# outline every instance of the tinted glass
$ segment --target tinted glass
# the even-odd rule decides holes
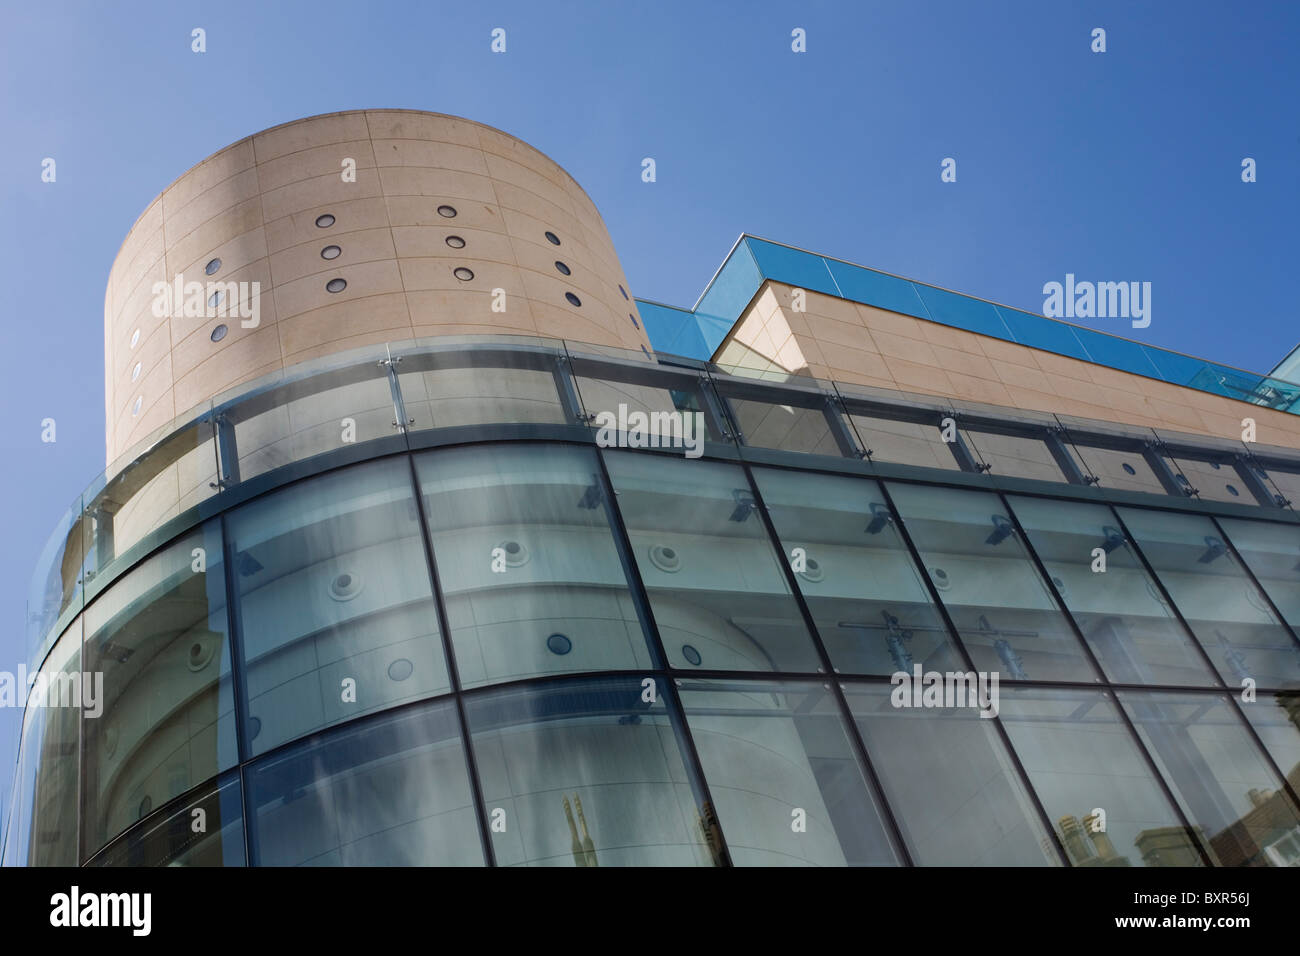
[[[1065,616],[1058,610],[998,497],[987,493],[910,485],[889,485],[890,492],[931,576],[978,671],[1000,672],[1002,679],[1091,681],[1097,678]]]
[[[776,670],[816,672],[821,665],[760,514],[744,471],[735,466],[681,457],[617,452],[605,456],[640,573],[644,581],[670,666],[741,670]],[[697,665],[687,647],[696,650],[701,664]]]
[[[407,459],[391,458],[337,471],[298,483],[239,508],[227,519],[238,582],[243,646],[247,667],[251,753],[260,753],[296,737],[377,709],[450,690]]]
[[[205,788],[201,794],[189,798],[179,805],[162,811],[118,840],[92,861],[93,865],[111,867],[129,866],[144,867],[172,866],[235,867],[245,866],[245,847],[239,777],[232,776],[223,783]]]
[[[485,446],[426,454],[416,461],[462,684],[469,686],[558,672],[649,667],[649,654],[609,522],[609,513],[593,454],[586,449],[541,444],[526,446]]]
[[[735,866],[800,866],[897,865],[897,858],[889,842],[873,793],[854,754],[833,696],[819,684],[684,681],[678,692]]]

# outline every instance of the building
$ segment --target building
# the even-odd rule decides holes
[[[558,165],[512,137],[464,119],[407,111],[358,111],[303,119],[252,136],[204,161],[163,192],[131,229],[110,275],[105,312],[107,470],[64,515],[38,565],[29,610],[31,669],[40,671],[25,719],[4,863],[118,865],[1187,865],[1288,864],[1299,860],[1300,388],[743,235],[693,310],[633,299],[596,206]]]

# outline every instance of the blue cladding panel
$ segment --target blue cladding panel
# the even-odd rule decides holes
[[[887,310],[925,319],[930,318],[914,286],[910,281],[849,264],[827,259],[826,264],[845,298]]]

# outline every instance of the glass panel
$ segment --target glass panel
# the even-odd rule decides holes
[[[1260,468],[1256,469],[1261,477],[1271,484],[1286,505],[1293,509],[1300,509],[1300,473],[1285,471],[1275,467],[1270,467],[1266,469]]]
[[[94,687],[93,678],[81,672],[82,621],[79,617],[61,637],[43,666],[27,705],[27,716],[31,724],[32,738],[24,741],[24,748],[32,746],[30,756],[36,760],[31,827],[32,838],[26,864],[34,866],[75,866],[79,864],[77,837],[77,805],[80,728],[82,713],[91,719],[102,705],[102,688]]]
[[[87,492],[87,559],[97,573],[102,573],[113,559],[122,554],[164,523],[217,493],[217,456],[215,434],[209,411],[205,409],[200,419],[177,430],[176,423],[168,424],[136,446],[136,453],[115,462],[108,473],[113,477],[93,495]]]
[[[1187,816],[1199,830],[1217,866],[1253,866],[1269,864],[1264,848],[1295,833],[1300,824],[1300,812],[1280,787],[1281,781],[1259,751],[1232,705],[1225,697],[1188,694],[1121,692],[1120,699]]]
[[[889,491],[977,669],[1001,674],[1004,679],[1074,681],[1092,681],[1098,679],[1064,616],[1057,608],[996,495],[980,492],[912,485],[889,484]]]
[[[26,710],[19,740],[20,748],[13,782],[12,799],[6,818],[4,866],[28,866],[36,847],[33,837],[34,824],[34,798],[41,757],[41,737],[44,729],[45,715],[42,709]]]
[[[858,434],[860,443],[864,449],[870,449],[870,460],[960,471],[960,466],[953,454],[951,444],[943,441],[939,429],[933,425],[890,419],[853,412],[848,416]]]
[[[1264,687],[1300,687],[1300,646],[1271,612],[1264,597],[1252,583],[1208,517],[1123,508],[1118,512],[1226,684],[1239,687],[1247,677]]]
[[[1140,344],[1132,341],[1086,328],[1075,326],[1074,331],[1080,342],[1088,352],[1092,362],[1115,369],[1129,372],[1149,378],[1159,378],[1157,371]]]
[[[661,447],[680,448],[683,454],[703,454],[703,440],[718,441],[721,437],[709,431],[700,401],[698,381],[683,377],[667,377],[655,372],[646,372],[634,380],[622,381],[617,369],[611,369],[609,378],[599,378],[577,373],[574,379],[585,411],[598,431],[597,441],[603,445],[630,445],[634,441],[643,442],[642,447]],[[579,359],[574,366],[591,366]]]
[[[734,866],[861,866],[898,864],[874,797],[856,757],[833,695],[819,684],[748,682],[724,683],[688,680],[679,688],[682,704]]]
[[[961,666],[961,659],[896,528],[878,484],[874,481],[793,471],[755,469],[754,476],[786,555],[796,555],[795,548],[803,549],[803,558],[794,562],[798,583],[834,667],[840,672],[873,674],[910,673],[917,662],[926,670],[946,670]]]
[[[1013,341],[1050,352],[1088,361],[1088,354],[1079,343],[1070,325],[1049,319],[1043,316],[1024,312],[1004,306],[996,306],[997,311],[1011,334]]]
[[[506,355],[495,356],[490,365],[422,369],[419,355],[408,355],[399,367],[399,383],[411,430],[497,423],[547,423],[564,424],[566,420],[553,373],[549,370],[527,367],[534,362],[521,359],[513,366]]]
[[[416,461],[462,684],[468,687],[544,674],[650,667],[650,656],[612,532],[597,463],[591,451],[567,446],[534,444],[526,446],[482,446],[423,454]]]
[[[999,715],[1022,764],[1074,866],[1203,866],[1196,843],[1166,796],[1108,694],[1100,691],[1003,687]]]
[[[1198,460],[1180,454],[1177,458],[1169,456],[1169,465],[1180,485],[1187,489],[1195,489],[1199,498],[1205,500],[1222,501],[1256,505],[1256,500],[1228,459],[1217,461]]]
[[[940,866],[1030,866],[1059,865],[1059,860],[1024,784],[1019,779],[993,720],[981,718],[977,709],[962,707],[919,708],[894,706],[891,686],[845,684],[847,701],[916,864]]]
[[[1182,627],[1126,540],[1110,507],[1057,500],[1012,497],[1010,503],[1073,617],[1109,679],[1121,683],[1215,686],[1218,680],[1206,665],[1200,649]]]
[[[715,866],[713,815],[689,778],[669,712],[672,705],[668,687],[657,687],[653,703],[644,700],[642,682],[634,678],[552,682],[532,687],[516,687],[465,699],[467,717],[487,811],[505,825],[491,833],[498,865],[585,866]]]
[[[1005,340],[1011,337],[996,307],[991,303],[919,283],[915,283],[916,290],[933,320],[942,324]]]
[[[844,298],[914,317],[929,319],[929,315],[917,294],[915,286],[908,280],[831,259],[823,259]]]
[[[1238,701],[1244,714],[1275,763],[1295,789],[1300,783],[1300,694],[1292,691],[1279,694],[1259,694],[1254,701]]]
[[[822,409],[747,400],[731,397],[729,401],[746,444],[751,446],[803,453],[844,457],[830,429]]]
[[[253,764],[246,772],[250,814],[255,822],[253,862],[262,866],[483,866],[484,856],[454,703],[437,702],[359,722],[321,735]]]
[[[29,587],[27,605],[27,660],[30,670],[38,667],[56,636],[54,629],[62,614],[71,608],[80,611],[83,599],[82,574],[85,557],[82,517],[82,498],[78,497],[61,518],[48,539],[36,563]]]
[[[1058,482],[1064,482],[1066,479],[1044,440],[1031,437],[989,431],[973,430],[968,426],[963,431],[964,436],[981,460],[991,465],[991,474]]]
[[[384,367],[376,360],[346,368],[327,370],[245,397],[223,414],[234,426],[241,480],[353,443],[360,443],[396,435],[392,394]]]
[[[251,753],[262,753],[286,741],[360,715],[448,691],[450,687],[408,464],[402,456],[323,474],[255,500],[233,511],[227,519],[238,579],[243,656],[246,660]]]
[[[1241,520],[1219,519],[1220,526],[1228,536],[1233,547],[1271,599],[1284,619],[1294,627],[1300,627],[1300,525]]]
[[[671,667],[756,671],[766,670],[816,672],[820,662],[773,548],[744,472],[738,467],[715,462],[626,452],[605,453],[618,504]]]
[[[704,293],[695,311],[697,326],[703,336],[706,349],[705,357],[713,353],[762,283],[763,277],[754,259],[750,242],[742,240],[737,245]]]
[[[1070,440],[1084,472],[1099,479],[1096,485],[1101,488],[1163,494],[1167,494],[1163,484],[1149,465],[1139,449],[1125,450],[1102,447],[1094,444],[1086,444],[1072,436]]]
[[[840,295],[821,256],[758,239],[746,237],[743,243],[749,246],[763,276],[790,285],[834,296]],[[748,297],[741,307],[748,303]],[[733,315],[739,315],[739,309]]]
[[[149,815],[156,808],[236,763],[237,751],[220,524],[211,521],[137,566],[88,606],[84,614],[86,670],[103,673],[103,716],[83,721],[82,846],[88,856],[132,823]]]
[[[205,867],[242,867],[246,863],[239,777],[232,774],[224,783],[207,787],[204,792],[169,810],[165,810],[109,847],[90,864],[102,867],[151,867],[174,866]]]

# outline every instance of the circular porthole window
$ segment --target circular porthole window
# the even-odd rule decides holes
[[[339,278],[335,278],[328,281],[325,287],[327,292],[336,294],[344,290],[347,286],[346,280]]]
[[[216,342],[223,340],[226,336],[229,328],[224,324],[220,324],[213,329],[210,335],[211,341]]]
[[[331,581],[329,587],[330,596],[337,601],[349,601],[356,597],[362,590],[362,580],[355,572],[343,572],[336,575]]]
[[[456,209],[449,205],[440,205],[437,209],[437,213],[444,218],[455,218],[458,214]]]
[[[142,368],[142,363],[137,362],[133,368],[131,375],[131,381],[133,382],[138,379]]]
[[[224,291],[220,290],[215,292],[208,298],[207,303],[208,307],[214,309],[220,306],[224,298]]]
[[[410,660],[403,658],[399,658],[391,663],[388,668],[388,675],[390,679],[396,682],[402,682],[409,678],[413,672],[413,665]]]
[[[214,657],[219,642],[214,640],[196,641],[192,643],[189,650],[187,663],[190,671],[195,672],[200,671],[210,664]]]
[[[568,654],[572,648],[572,641],[565,635],[558,633],[553,633],[546,640],[546,646],[552,653],[562,656]]]
[[[341,247],[337,245],[328,245],[322,249],[320,254],[323,259],[330,260],[338,258],[341,254]]]
[[[947,572],[942,567],[934,567],[930,569],[933,582],[938,590],[948,590],[951,586],[951,581]]]
[[[205,273],[208,275],[213,275],[221,268],[222,262],[220,258],[213,258],[205,265]]]
[[[824,572],[819,562],[809,556],[806,560],[805,570],[798,572],[802,578],[816,584],[824,579]]]
[[[250,739],[255,739],[260,732],[262,725],[261,719],[256,716],[250,716],[248,724]]]
[[[649,555],[652,564],[660,570],[669,573],[675,573],[681,569],[681,558],[674,548],[665,546],[655,545],[650,548]]]
[[[320,228],[327,228],[335,224],[336,218],[331,214],[321,214],[315,221],[315,225]]]
[[[1130,464],[1126,463],[1122,463],[1122,467],[1125,472],[1129,475],[1136,475],[1136,470]]]
[[[474,278],[474,274],[472,270],[464,267],[458,267],[453,270],[453,274],[459,281],[469,281]]]
[[[572,305],[576,307],[581,307],[581,299],[571,292],[566,292],[565,295],[566,300]]]
[[[140,329],[136,328],[133,332],[130,339],[130,348],[134,348],[138,343],[140,336]]]
[[[629,318],[636,329],[640,330],[640,325],[636,318],[633,314],[629,313]]]
[[[546,231],[544,234],[546,239],[552,244],[558,246],[562,243],[560,240],[552,231]]]
[[[493,550],[493,559],[500,558],[508,568],[517,568],[526,564],[530,558],[530,554],[526,546],[516,540],[511,539],[499,542]]]
[[[620,284],[618,287],[620,292],[626,300],[630,300],[628,294],[624,288]]]
[[[151,796],[150,798],[147,794],[141,801],[138,808],[138,818],[142,819],[150,813],[153,806]]]
[[[445,241],[448,246],[455,249],[463,249],[466,245],[466,241],[461,237],[457,235],[450,235],[446,237]]]
[[[1238,497],[1240,493],[1233,484],[1226,484],[1226,490],[1234,497]]]
[[[132,413],[133,417],[138,415],[141,410],[143,400],[142,395],[137,397],[132,406]]]
[[[700,653],[694,646],[688,644],[682,646],[681,651],[683,657],[687,662],[693,666],[699,666],[702,662],[702,657]]]
[[[571,270],[564,262],[556,260],[554,264],[555,268],[563,275],[567,276],[571,275]]]

